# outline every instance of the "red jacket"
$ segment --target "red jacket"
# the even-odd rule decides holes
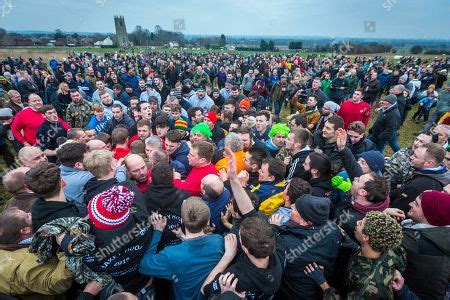
[[[371,105],[363,101],[357,104],[354,103],[350,100],[343,102],[337,114],[337,115],[341,116],[344,120],[344,126],[346,131],[350,123],[357,121],[362,121],[367,127],[370,117]]]
[[[183,182],[181,179],[174,179],[174,186],[180,189],[188,191],[192,196],[200,196],[201,188],[200,190],[201,181],[206,175],[213,174],[217,175],[218,174],[216,170],[215,165],[211,163],[203,167],[197,168],[193,168],[187,177]]]
[[[45,120],[45,118],[41,112],[33,110],[31,107],[25,107],[22,111],[18,112],[13,121],[11,127],[12,132],[15,138],[22,144],[27,142],[31,145],[37,145],[37,137],[36,139],[38,129]],[[70,129],[70,126],[60,118],[58,116],[58,120],[66,130]]]
[[[125,157],[130,153],[130,149],[128,148],[115,148],[114,150],[113,148],[114,158],[117,159],[123,158]]]

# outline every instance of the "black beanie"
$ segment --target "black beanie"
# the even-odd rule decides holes
[[[331,202],[329,198],[320,197],[314,196],[308,194],[305,194],[295,201],[295,206],[301,217],[306,221],[310,221],[314,225],[319,226],[325,224],[329,218]]]

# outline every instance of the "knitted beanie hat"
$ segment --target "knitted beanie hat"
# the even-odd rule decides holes
[[[369,167],[372,171],[378,174],[382,173],[383,169],[384,169],[385,161],[383,154],[380,152],[375,150],[372,150],[361,153],[361,157],[365,160]]]
[[[134,193],[124,186],[115,186],[99,194],[92,198],[88,205],[88,214],[94,226],[99,229],[108,230],[117,228],[124,224],[128,219],[130,212],[130,207],[134,199]]]
[[[300,215],[304,220],[309,221],[315,225],[318,226],[325,224],[329,218],[330,209],[331,205],[331,202],[329,198],[313,196],[308,194],[305,194],[295,201],[295,206],[297,210]]]
[[[369,211],[365,217],[366,221],[363,229],[363,233],[369,236],[369,244],[374,251],[382,252],[393,249],[400,245],[403,236],[402,229],[401,225],[392,217],[383,212],[375,211]]]
[[[335,113],[340,109],[340,106],[336,103],[332,101],[328,101],[326,102],[325,102],[323,106],[327,108]]]
[[[191,133],[191,135],[198,133],[199,133],[208,138],[211,138],[212,134],[212,133],[207,124],[203,122],[197,124],[192,128]]]
[[[446,226],[450,225],[450,195],[443,192],[435,191],[428,191],[422,193],[422,197],[421,204],[424,215],[430,225],[437,226]]]
[[[250,102],[248,98],[244,98],[239,104],[239,108],[244,108],[245,110],[249,110],[250,108]]]
[[[215,125],[217,122],[217,114],[214,112],[211,111],[209,112],[204,116],[207,118]]]
[[[186,130],[185,131],[188,129],[188,125],[186,121],[182,119],[179,119],[174,122],[174,129]]]

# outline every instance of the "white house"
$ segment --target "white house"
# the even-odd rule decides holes
[[[169,42],[169,47],[175,49],[179,48],[179,46],[178,42]]]
[[[109,36],[102,41],[98,41],[94,43],[94,46],[102,47],[103,46],[113,46],[113,42]]]

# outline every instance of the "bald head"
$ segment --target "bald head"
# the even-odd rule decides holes
[[[93,139],[95,140],[91,140],[85,144],[87,145],[89,151],[98,150],[102,150],[106,149],[106,143],[102,142],[104,141]]]
[[[131,179],[139,183],[149,182],[148,181],[148,170],[145,162],[143,158],[140,156],[136,154],[129,154],[124,160],[125,165],[129,173],[130,173]]]
[[[25,175],[30,169],[29,167],[20,167],[18,168],[13,170],[9,172],[3,176],[3,187],[4,185],[6,191],[10,192],[12,194],[22,191],[26,188],[24,179]]]
[[[201,188],[202,192],[207,198],[212,199],[217,199],[224,191],[224,186],[223,182],[218,176],[213,174],[209,174],[204,177],[201,181]]]
[[[37,147],[31,146],[24,146],[18,153],[18,157],[22,165],[26,167],[32,168],[42,162],[47,162],[47,158],[42,150]]]

